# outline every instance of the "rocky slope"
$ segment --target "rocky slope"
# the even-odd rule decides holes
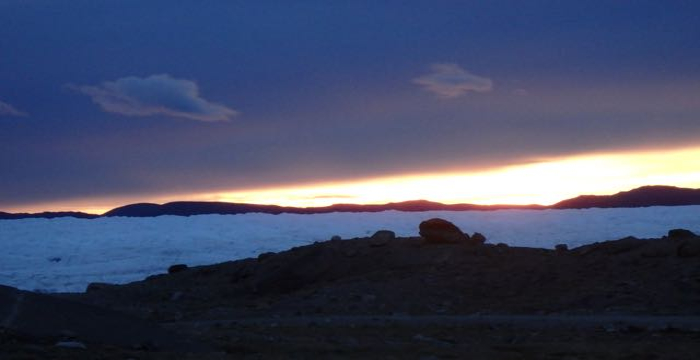
[[[700,350],[700,237],[685,230],[674,230],[661,239],[623,239],[593,244],[570,250],[562,246],[555,249],[514,248],[501,244],[483,244],[477,235],[454,238],[420,228],[425,237],[395,238],[390,231],[379,232],[374,237],[343,240],[337,239],[249,259],[202,267],[173,266],[168,274],[153,276],[142,281],[124,285],[92,284],[86,293],[54,295],[68,301],[123,314],[137,322],[144,321],[161,326],[199,345],[198,353],[176,355],[180,358],[438,358],[549,359],[694,358]],[[2,336],[0,355],[19,359],[31,352],[40,358],[50,353],[53,358],[89,358],[97,355],[107,358],[171,358],[178,350],[169,342],[131,345],[91,342],[77,329],[70,329],[74,338],[88,349],[70,349],[55,346],[61,335],[30,336],[32,332],[9,324]]]

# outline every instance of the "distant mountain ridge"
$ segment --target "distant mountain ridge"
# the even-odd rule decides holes
[[[89,214],[78,212],[48,212],[33,214],[20,213],[16,214],[0,212],[0,219],[73,217],[87,219],[121,216],[126,217],[152,217],[164,215],[186,216],[210,214],[220,214],[224,215],[254,213],[279,214],[283,213],[302,214],[315,214],[337,212],[378,212],[390,210],[405,211],[437,211],[441,210],[456,211],[479,210],[524,209],[542,210],[547,209],[619,208],[629,207],[667,206],[700,205],[700,189],[681,188],[672,186],[645,186],[628,191],[624,191],[613,195],[584,195],[562,201],[549,206],[537,205],[496,205],[450,204],[420,200],[381,204],[362,205],[358,204],[338,204],[321,207],[286,207],[274,205],[216,202],[203,202],[181,201],[163,204],[139,203],[122,206],[111,210],[102,215]]]
[[[167,215],[177,215],[184,216],[208,214],[242,214],[251,212],[274,214],[288,213],[299,214],[314,214],[336,212],[377,212],[390,210],[409,211],[452,210],[458,211],[471,210],[520,209],[540,209],[545,207],[538,205],[489,205],[457,204],[451,205],[421,200],[374,205],[338,204],[321,207],[309,207],[305,208],[295,207],[285,207],[274,205],[265,205],[217,202],[172,202],[161,205],[148,203],[131,204],[108,211],[102,216],[133,216],[137,217]]]
[[[71,217],[83,219],[92,219],[100,217],[100,215],[84,213],[80,212],[68,211],[70,212],[52,212],[30,213],[14,213],[0,212],[0,219],[14,219],[37,218],[44,218],[49,219],[63,217]]]
[[[557,203],[549,207],[555,209],[607,208],[628,207],[667,206],[700,205],[700,189],[681,188],[672,186],[644,186],[629,191],[625,191],[612,195],[583,195]]]

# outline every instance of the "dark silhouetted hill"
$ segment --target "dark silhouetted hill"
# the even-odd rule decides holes
[[[64,217],[71,217],[85,219],[91,219],[100,217],[100,215],[91,214],[80,212],[53,212],[31,213],[12,213],[0,212],[0,219],[14,219],[37,218],[46,218],[48,219]]]
[[[551,206],[533,205],[486,205],[464,204],[445,204],[423,200],[408,201],[383,204],[338,204],[320,207],[288,207],[273,205],[247,204],[241,203],[180,201],[163,204],[143,203],[132,204],[116,208],[101,215],[97,215],[78,212],[46,212],[33,214],[21,213],[16,214],[0,212],[0,219],[46,218],[69,217],[88,219],[104,216],[109,217],[119,216],[128,217],[152,217],[164,215],[186,216],[210,214],[219,214],[224,215],[254,213],[277,214],[285,213],[298,214],[317,214],[337,212],[378,212],[390,210],[413,212],[426,211],[456,211],[479,210],[526,209],[540,210],[545,209],[617,208],[659,206],[700,205],[700,189],[681,188],[670,186],[646,186],[612,195],[585,195],[562,201]]]
[[[279,214],[283,213],[302,214],[315,214],[337,212],[378,212],[390,210],[407,211],[422,211],[445,210],[459,211],[470,210],[490,210],[518,208],[523,209],[540,209],[545,207],[537,205],[518,206],[514,205],[487,205],[455,204],[451,205],[421,200],[394,203],[362,205],[356,204],[338,204],[322,207],[285,207],[274,205],[265,205],[217,202],[173,202],[160,205],[148,203],[131,204],[108,211],[102,216],[148,217],[166,215],[186,216],[208,214],[220,214],[224,215],[254,213]]]
[[[694,205],[700,205],[700,189],[681,188],[670,186],[645,186],[633,190],[621,192],[613,195],[585,195],[562,201],[551,206],[550,208],[557,209],[605,208],[643,207],[654,206],[671,206]]]

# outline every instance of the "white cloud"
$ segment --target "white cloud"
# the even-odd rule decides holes
[[[98,86],[76,85],[67,85],[71,88],[91,97],[93,102],[97,104],[105,111],[130,116],[166,115],[201,121],[227,121],[237,115],[237,111],[223,105],[210,102],[200,97],[198,85],[194,81],[174,78],[166,74],[158,74],[143,78],[131,76],[105,82]]]
[[[518,89],[513,90],[513,92],[515,95],[522,96],[526,96],[530,93],[525,89],[521,88],[516,88]]]
[[[479,92],[487,92],[491,91],[493,87],[493,83],[491,79],[475,75],[468,72],[456,64],[446,63],[439,63],[430,65],[431,73],[413,79],[412,81],[421,86],[426,90],[434,93],[441,97],[450,98],[455,98],[461,96],[470,91]]]
[[[28,114],[24,112],[17,109],[11,105],[2,101],[0,101],[0,116],[16,116],[21,117],[28,116]]]

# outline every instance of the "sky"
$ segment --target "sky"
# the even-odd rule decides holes
[[[549,203],[582,193],[612,193],[652,182],[700,188],[700,118],[700,3],[693,1],[266,1],[0,0],[0,211],[84,210],[98,212],[131,202],[187,200],[239,201],[307,206],[343,202],[371,203],[417,199],[483,203]]]

